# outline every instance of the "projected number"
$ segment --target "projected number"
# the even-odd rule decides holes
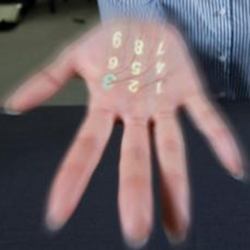
[[[109,73],[103,77],[102,83],[103,87],[105,90],[109,90],[114,86],[116,81],[117,81],[117,76],[111,73]],[[135,39],[137,40],[134,40],[134,51],[135,55],[143,55],[145,47],[144,41],[139,39]],[[113,34],[112,41],[113,48],[117,49],[121,47],[122,45],[122,38],[123,36],[121,31],[118,31]],[[139,61],[133,61],[131,65],[131,72],[132,76],[137,76],[141,74],[142,72],[142,63]],[[132,93],[137,93],[140,87],[140,82],[137,80],[132,79],[128,83],[128,91]],[[112,70],[116,69],[119,65],[119,61],[118,57],[114,56],[113,56],[108,59],[108,70]],[[156,75],[160,75],[165,70],[166,66],[165,62],[159,61],[155,63],[155,71]],[[158,44],[156,55],[160,56],[165,54],[164,42],[163,41]],[[162,92],[162,87],[163,83],[162,81],[158,81],[156,82],[155,83],[155,88],[156,94],[161,94]]]
[[[117,49],[121,47],[122,43],[122,33],[119,31],[118,31],[114,33],[113,38],[113,47]]]
[[[142,65],[140,62],[135,62],[137,61],[133,62],[131,66],[132,74],[133,75],[137,76],[138,75],[141,73],[141,69]]]
[[[111,57],[109,60],[108,65],[108,69],[113,70],[118,67],[119,62],[117,57]]]
[[[162,81],[158,81],[156,84],[156,92],[157,94],[161,94],[162,92]]]
[[[130,92],[135,93],[139,90],[139,81],[135,80],[130,80],[130,84],[129,84],[128,88]]]
[[[157,50],[157,56],[160,56],[165,54],[164,46],[164,42],[160,42],[160,43]]]
[[[114,85],[114,83],[117,79],[117,77],[113,74],[108,74],[104,76],[102,83],[104,89],[107,90],[111,89]]]
[[[144,46],[144,42],[141,40],[137,39],[136,41],[135,39],[134,50],[135,54],[137,55],[141,55],[143,54]]]
[[[161,62],[157,62],[156,67],[156,74],[158,75],[162,73],[166,65],[164,64],[166,63]]]

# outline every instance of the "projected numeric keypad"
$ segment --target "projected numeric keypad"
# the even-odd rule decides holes
[[[128,78],[134,78],[130,80],[127,80],[127,90],[132,93],[137,93],[140,89],[142,87],[142,83],[138,79],[143,72],[143,63],[142,59],[145,52],[145,42],[141,39],[136,38],[133,42],[133,48],[126,53],[134,53],[134,59],[129,66],[129,70],[130,69]],[[102,85],[105,90],[109,90],[113,88],[117,83],[120,80],[118,76],[119,69],[122,65],[122,59],[117,57],[116,55],[112,55],[107,61],[107,69],[109,72],[104,76],[102,81]],[[154,69],[153,73],[156,78],[163,76],[166,70],[166,64],[162,57],[165,55],[165,46],[163,41],[160,41],[156,49],[155,53],[157,60],[155,64],[153,65]],[[112,47],[114,54],[118,54],[116,51],[123,48],[123,36],[122,32],[118,30],[118,31],[114,32],[112,38]],[[153,83],[155,86],[155,94],[161,94],[162,92],[163,80],[157,80]]]

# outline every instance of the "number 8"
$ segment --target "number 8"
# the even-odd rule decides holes
[[[135,45],[134,50],[136,55],[140,55],[143,54],[144,44],[142,40],[137,39],[135,42]]]

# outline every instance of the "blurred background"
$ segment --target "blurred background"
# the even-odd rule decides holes
[[[0,100],[3,101],[5,97],[19,85],[25,78],[51,59],[71,41],[75,39],[99,22],[99,17],[98,6],[96,0],[14,0],[0,0]],[[86,103],[87,99],[87,93],[82,79],[74,78],[69,83],[62,91],[44,105],[77,105]]]

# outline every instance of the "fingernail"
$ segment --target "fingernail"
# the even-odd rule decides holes
[[[234,165],[234,167],[235,165],[234,170],[232,170],[231,174],[234,179],[238,181],[244,181],[246,177],[246,170],[244,165],[243,160],[241,157],[237,157],[237,161],[235,161]]]
[[[245,170],[242,169],[240,172],[233,174],[232,175],[232,176],[235,180],[243,182],[247,182],[249,180],[249,176],[247,175]]]
[[[133,239],[127,236],[123,237],[125,238],[125,241],[128,246],[133,249],[140,249],[146,245],[148,241],[148,238],[142,239],[144,240],[139,240]]]
[[[244,171],[239,171],[239,172],[232,175],[234,179],[235,179],[239,181],[240,181],[244,180],[245,176],[245,175]]]
[[[5,108],[3,108],[3,113],[9,115],[13,116],[17,116],[23,114],[19,111],[15,111],[8,108],[3,107]]]
[[[243,153],[240,149],[239,146],[236,141],[232,141],[230,146],[233,150],[232,154],[229,154],[228,156],[229,160],[231,156],[232,171],[231,175],[232,175],[234,179],[240,181],[244,181],[246,177],[246,167],[245,169],[246,163],[245,158]]]
[[[56,219],[55,218],[55,217],[49,214],[48,214],[45,219],[45,224],[48,230],[54,232],[58,231],[59,230],[63,227],[64,223],[59,221]]]
[[[182,230],[182,232],[174,234],[170,232],[167,228],[164,228],[165,233],[168,239],[172,245],[176,246],[182,244],[185,240],[187,236],[187,232],[186,230]]]
[[[63,221],[63,215],[62,217],[60,206],[56,203],[55,202],[49,205],[45,219],[45,223],[47,228],[51,231],[53,232],[57,231],[61,229],[65,223],[64,219]]]

